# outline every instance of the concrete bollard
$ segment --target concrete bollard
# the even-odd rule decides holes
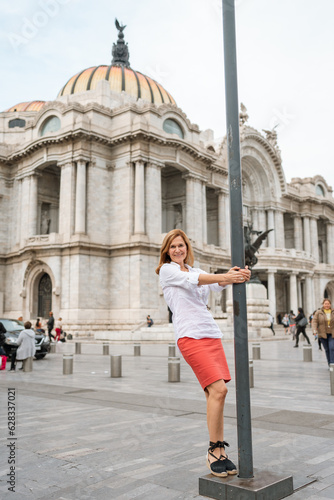
[[[141,347],[140,343],[135,343],[134,346],[134,356],[140,356],[141,354]]]
[[[249,360],[249,386],[250,388],[254,388],[254,373],[253,364],[253,360]]]
[[[312,362],[312,345],[304,345],[303,348],[303,361],[306,362]]]
[[[180,382],[180,358],[178,357],[169,357],[168,360],[168,382]]]
[[[331,395],[334,395],[334,364],[330,364],[329,366],[330,380],[331,391]]]
[[[122,376],[122,356],[120,355],[110,355],[110,377],[114,378],[118,378]]]
[[[81,343],[79,342],[75,342],[75,354],[81,354]]]
[[[109,355],[109,344],[107,343],[103,343],[103,355]]]
[[[29,357],[23,360],[23,371],[26,372],[32,372],[33,370],[33,357]]]
[[[68,375],[73,374],[73,354],[63,354],[63,375]]]
[[[260,343],[254,343],[253,342],[252,347],[253,360],[257,360],[261,359]]]
[[[51,343],[50,348],[50,353],[56,353],[56,343]]]
[[[175,357],[176,355],[176,348],[175,344],[170,343],[168,346],[168,357]]]

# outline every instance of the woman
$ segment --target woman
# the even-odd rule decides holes
[[[231,379],[221,340],[222,334],[207,308],[207,301],[210,290],[220,291],[228,285],[234,283],[244,283],[250,279],[250,270],[237,267],[232,268],[225,274],[208,274],[200,269],[192,268],[194,257],[190,242],[185,233],[179,229],[174,229],[167,234],[162,244],[160,252],[160,260],[156,272],[159,276],[165,299],[173,315],[173,322],[177,345],[186,361],[191,367],[205,392],[207,403],[207,419],[210,441],[207,457],[207,465],[213,475],[221,477],[237,473],[236,466],[228,458],[225,452],[225,446],[230,446],[224,440],[223,413],[227,390],[226,383]]]
[[[298,308],[298,314],[295,319],[295,322],[297,326],[296,337],[296,343],[293,347],[298,347],[299,341],[299,336],[301,332],[307,341],[310,346],[311,344],[309,338],[306,333],[305,329],[308,323],[307,318],[306,318],[302,308]]]
[[[60,342],[60,339],[62,331],[62,318],[60,317],[57,322],[56,325],[55,331],[56,333],[55,338],[55,342]]]
[[[289,329],[290,323],[288,314],[286,313],[283,318],[282,321],[283,327],[284,325],[285,334],[288,334],[289,333]]]
[[[313,316],[312,324],[313,332],[317,333],[324,348],[326,355],[328,365],[334,364],[334,335],[333,337],[334,329],[334,311],[331,307],[331,302],[328,298],[324,299],[322,304],[322,308],[316,311]]]
[[[25,329],[21,331],[17,341],[18,348],[16,354],[16,360],[20,360],[23,361],[28,358],[34,356],[36,351],[35,342],[35,332],[31,328],[31,323],[32,322],[28,321],[23,324]]]

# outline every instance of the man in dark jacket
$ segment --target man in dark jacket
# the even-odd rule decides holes
[[[56,338],[51,333],[54,327],[54,319],[53,312],[49,312],[49,318],[47,322],[47,326],[49,338],[50,338],[50,342],[52,341],[51,339],[54,338],[52,339]]]

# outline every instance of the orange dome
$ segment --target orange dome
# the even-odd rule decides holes
[[[149,77],[128,67],[122,66],[107,66],[102,65],[86,69],[75,75],[68,81],[58,94],[58,97],[96,89],[98,81],[105,80],[109,82],[111,90],[119,93],[123,91],[137,99],[142,99],[158,105],[165,103],[170,103],[175,104],[173,97],[158,83]]]
[[[46,101],[31,101],[29,102],[23,102],[15,105],[11,107],[5,111],[3,112],[19,112],[32,111],[39,112],[46,103]]]

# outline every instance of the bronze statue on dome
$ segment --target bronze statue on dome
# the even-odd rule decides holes
[[[129,58],[129,52],[127,43],[124,42],[124,34],[123,32],[127,25],[121,25],[116,18],[115,21],[115,25],[118,31],[118,39],[116,45],[114,42],[112,49],[112,66],[119,66],[130,67]]]

